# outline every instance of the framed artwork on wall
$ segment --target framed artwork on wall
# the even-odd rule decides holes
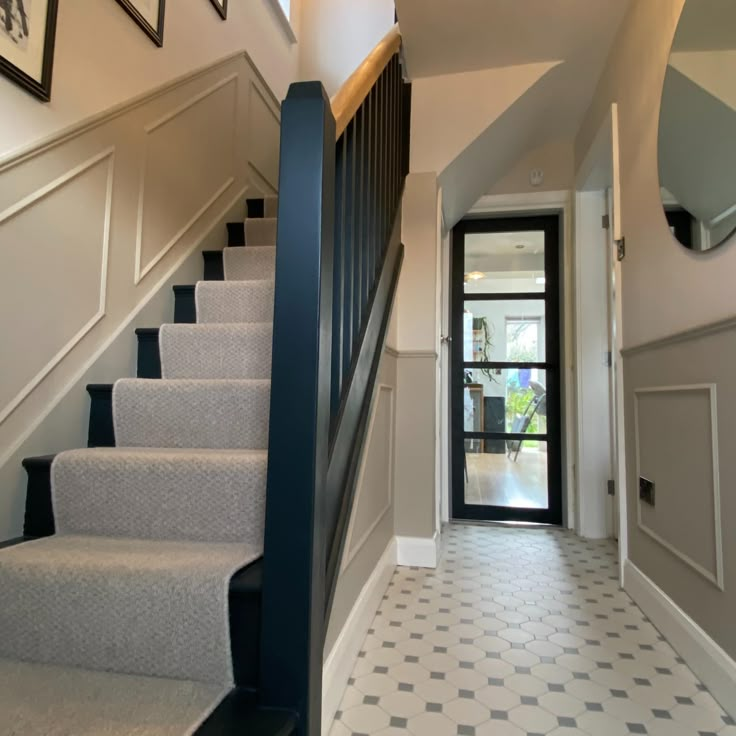
[[[58,0],[0,0],[0,71],[14,82],[43,101],[49,101],[50,97],[58,4]]]
[[[116,0],[158,47],[163,47],[163,40],[165,9],[165,0]]]
[[[215,8],[223,20],[227,19],[228,5],[228,0],[210,0],[212,4]]]

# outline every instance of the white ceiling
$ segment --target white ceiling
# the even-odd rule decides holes
[[[569,61],[580,66],[580,72],[597,77],[605,60],[616,32],[629,4],[628,0],[494,0],[397,0],[397,10],[406,49],[408,69],[412,78],[555,60]]]
[[[736,49],[736,2],[732,0],[687,0],[682,12],[673,46],[673,51],[684,51],[725,50]]]
[[[457,151],[452,162],[438,171],[443,191],[443,208],[447,226],[451,228],[498,179],[528,152],[555,140],[570,141],[574,139],[592,99],[619,27],[631,3],[644,0],[450,0],[397,0],[397,10],[402,33],[408,74],[414,80],[489,69],[509,69],[529,64],[557,63],[531,87],[519,90],[521,96],[500,115],[488,120],[487,128],[461,151]],[[494,96],[493,86],[486,88],[478,87],[474,94]],[[452,113],[463,116],[462,104]]]
[[[541,231],[531,231],[527,232],[491,233],[473,233],[465,235],[465,256],[508,255],[527,255],[544,253],[544,244],[545,234]]]

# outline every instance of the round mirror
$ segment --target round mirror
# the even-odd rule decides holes
[[[736,233],[736,0],[686,0],[671,51],[664,84],[659,125],[659,175],[663,206],[672,233],[683,246],[695,251],[707,251],[731,239]]]

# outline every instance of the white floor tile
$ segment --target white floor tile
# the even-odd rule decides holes
[[[438,570],[397,569],[358,659],[329,736],[400,736],[625,736],[639,733],[651,736],[736,736],[736,726],[618,585],[616,550],[612,542],[583,540],[566,531],[518,529],[469,525],[452,525],[444,530],[445,553]]]

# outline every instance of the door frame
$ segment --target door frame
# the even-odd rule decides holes
[[[614,284],[614,297],[611,311],[615,324],[615,337],[613,342],[611,374],[615,396],[614,403],[617,457],[613,457],[613,474],[616,485],[616,494],[614,501],[619,521],[618,549],[620,582],[623,586],[624,564],[628,557],[626,454],[624,412],[623,367],[621,352],[623,345],[622,264],[615,255],[616,246],[623,241],[619,138],[619,122],[618,105],[614,101],[608,110],[576,173],[576,191],[598,191],[604,198],[606,189],[611,188],[610,201],[613,211],[610,218],[608,239],[610,276]],[[583,430],[578,427],[576,434]]]
[[[574,454],[576,425],[575,421],[574,346],[574,279],[572,241],[572,190],[557,190],[526,193],[482,196],[465,217],[509,217],[556,214],[560,216],[562,225],[560,285],[562,293],[560,316],[560,326],[562,341],[560,357],[562,382],[561,422],[562,426],[562,478],[563,526],[572,529],[574,525],[576,483]],[[442,305],[442,336],[450,336],[451,279],[450,239],[445,228],[442,243],[442,272],[439,299]],[[447,388],[440,419],[440,448],[449,460],[451,437],[450,433],[449,384],[446,380]],[[451,463],[447,462],[441,478],[442,508],[442,523],[448,523],[451,491]],[[443,341],[440,348],[443,376],[450,375],[451,351],[448,343]]]
[[[451,295],[450,314],[451,334],[457,335],[448,352],[450,367],[450,461],[449,496],[453,508],[452,515],[459,519],[548,523],[565,526],[566,505],[563,467],[565,462],[563,413],[565,372],[564,339],[563,281],[565,246],[564,222],[562,213],[548,211],[486,217],[468,216],[456,225],[452,234],[452,248],[449,281]],[[452,458],[452,453],[459,444],[459,435],[464,435],[461,407],[453,405],[461,390],[463,369],[458,367],[462,362],[462,329],[453,322],[466,300],[501,300],[519,298],[520,295],[467,296],[462,290],[455,291],[454,277],[463,270],[464,239],[467,234],[493,232],[495,223],[502,222],[497,232],[512,230],[523,231],[528,220],[537,220],[536,226],[554,236],[555,247],[545,249],[545,272],[548,278],[546,291],[535,296],[543,298],[547,320],[547,343],[544,363],[536,366],[545,370],[548,393],[547,415],[548,475],[549,503],[546,510],[495,506],[494,519],[487,519],[490,507],[474,504],[466,504],[459,484],[464,470],[459,457]],[[504,361],[495,361],[503,369],[514,368]],[[550,384],[550,373],[554,373],[554,382]]]

